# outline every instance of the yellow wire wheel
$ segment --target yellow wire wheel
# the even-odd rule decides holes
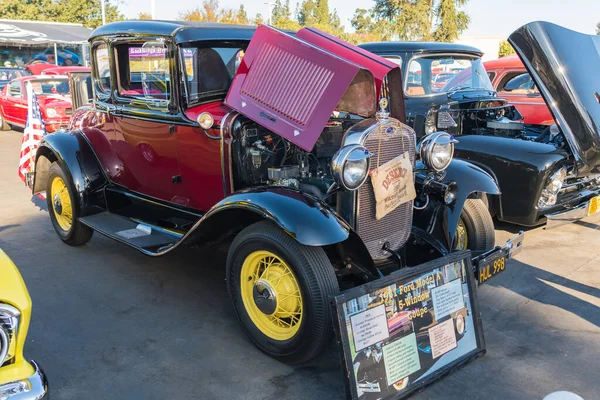
[[[258,250],[249,254],[243,262],[240,273],[240,289],[241,299],[245,309],[252,322],[264,335],[273,340],[284,341],[293,338],[298,332],[303,320],[303,301],[299,283],[293,271],[286,262],[277,255],[267,250]]]
[[[459,250],[464,250],[468,249],[468,236],[466,226],[464,221],[462,217],[459,220],[457,227],[456,238],[456,249]]]
[[[67,186],[64,180],[58,176],[54,176],[51,183],[50,197],[52,204],[52,209],[57,222],[61,229],[68,233],[72,226],[73,212],[72,205]]]

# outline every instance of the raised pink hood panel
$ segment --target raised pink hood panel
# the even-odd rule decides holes
[[[291,36],[274,28],[262,25],[257,28],[235,76],[226,99],[226,104],[254,121],[307,151],[312,149],[331,115],[351,83],[358,74],[372,76],[358,65]],[[375,104],[375,98],[369,100]]]

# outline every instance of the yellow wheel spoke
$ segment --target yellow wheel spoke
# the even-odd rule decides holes
[[[285,261],[270,251],[260,250],[249,254],[243,263],[240,273],[242,278],[240,292],[245,309],[253,324],[265,335],[274,340],[287,340],[293,337],[298,331],[302,323],[303,313],[303,301],[299,283],[292,269],[287,265]],[[257,294],[261,296],[256,298]]]

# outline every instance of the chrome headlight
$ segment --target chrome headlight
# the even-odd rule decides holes
[[[52,118],[56,117],[58,115],[57,111],[53,108],[48,108],[47,107],[46,112],[47,117]]]
[[[561,167],[560,169],[551,176],[547,184],[542,191],[540,198],[538,202],[538,208],[542,209],[556,204],[558,192],[561,190],[567,175],[567,171],[565,167]]]
[[[348,145],[338,150],[331,160],[331,167],[334,179],[339,186],[347,190],[357,190],[367,179],[370,166],[370,159],[371,155],[365,147],[358,145]]]
[[[6,362],[11,360],[15,356],[16,350],[17,333],[20,319],[20,312],[15,307],[5,304],[0,304],[0,366],[4,365]]]
[[[454,137],[445,132],[437,132],[428,136],[421,142],[420,151],[421,160],[430,168],[437,172],[441,172],[447,168],[453,158],[454,144],[458,142]]]
[[[436,112],[432,109],[430,109],[427,114],[425,122],[425,135],[430,135],[437,131],[436,124]]]

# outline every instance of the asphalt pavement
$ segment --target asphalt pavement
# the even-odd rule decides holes
[[[224,284],[225,253],[222,249],[183,249],[163,258],[150,258],[130,248],[97,234],[84,246],[75,248],[63,244],[54,232],[44,204],[33,197],[17,176],[21,133],[0,131],[0,246],[20,268],[33,300],[33,315],[25,349],[26,356],[39,362],[47,373],[53,399],[345,399],[345,394],[337,347],[333,343],[321,357],[305,365],[288,366],[268,358],[252,346],[236,320]],[[526,230],[525,248],[517,258],[508,262],[508,271],[478,289],[488,353],[410,398],[415,399],[541,399],[551,391],[570,390],[589,400],[600,399],[600,215],[581,222],[549,230],[539,228]],[[497,240],[502,242],[518,231],[518,227],[497,223]]]

